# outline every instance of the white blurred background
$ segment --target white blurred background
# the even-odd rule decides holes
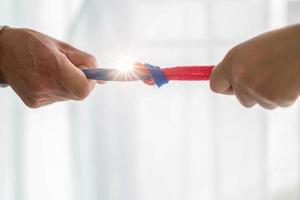
[[[0,200],[8,200],[185,200],[300,200],[300,115],[299,104],[287,109],[281,109],[270,112],[257,107],[250,110],[242,108],[234,98],[215,95],[210,91],[207,83],[201,82],[191,83],[171,83],[160,89],[148,87],[140,83],[121,84],[113,83],[98,86],[86,101],[61,103],[36,110],[27,109],[10,88],[0,89]],[[300,1],[280,0],[85,0],[0,0],[0,24],[22,27],[29,27],[66,41],[95,55],[101,66],[109,66],[123,55],[130,55],[139,61],[162,65],[217,64],[232,46],[257,34],[293,23],[300,22]]]

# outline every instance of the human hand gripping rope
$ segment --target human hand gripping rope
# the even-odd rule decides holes
[[[120,71],[116,69],[101,68],[93,69],[84,69],[82,70],[88,79],[103,81],[119,81],[123,82],[138,81],[142,81],[149,85],[155,85],[159,88],[170,81],[204,81],[209,80],[214,66],[210,65],[206,66],[178,66],[162,68],[149,64],[134,63],[134,67],[131,71],[125,72]]]

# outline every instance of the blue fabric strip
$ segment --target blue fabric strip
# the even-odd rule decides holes
[[[167,78],[163,72],[160,68],[161,67],[151,65],[147,63],[144,65],[146,65],[152,77],[152,78],[157,86],[158,88],[159,86],[159,88],[165,84],[169,83]]]
[[[113,79],[113,72],[112,74],[111,70],[101,69],[86,69],[82,70],[88,79],[98,80],[109,81]]]
[[[131,81],[146,80],[150,78],[148,77],[150,76],[146,75],[131,73],[121,73],[116,69],[94,68],[96,69],[84,69],[82,70],[88,79],[96,80],[111,81]]]

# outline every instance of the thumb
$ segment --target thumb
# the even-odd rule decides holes
[[[230,70],[229,66],[224,63],[224,61],[223,61],[217,65],[214,69],[211,75],[210,82],[210,86],[211,90],[215,92],[215,93],[219,93],[227,95],[232,95],[233,93],[233,91],[230,80]]]
[[[96,58],[92,55],[83,51],[75,49],[74,49],[66,52],[65,54],[72,64],[76,66],[84,66],[88,68],[96,68],[98,66]]]
[[[61,61],[59,65],[58,82],[77,100],[82,100],[86,98],[93,89],[95,86],[95,81],[88,80],[82,71],[70,62],[66,56],[61,55],[62,57]]]

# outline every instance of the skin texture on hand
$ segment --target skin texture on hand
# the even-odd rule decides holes
[[[212,74],[210,84],[212,90],[217,93],[235,95],[243,106],[248,108],[258,104],[267,109],[274,109],[277,107],[286,107],[292,105],[297,99],[300,93],[300,24],[292,26],[266,33],[245,42],[231,49],[222,61],[217,65]]]
[[[88,80],[79,68],[82,66],[93,68],[97,66],[96,59],[91,55],[75,48],[65,43],[35,31],[27,29],[21,29],[9,28],[2,31],[0,35],[0,77],[8,83],[28,107],[35,108],[50,104],[56,102],[70,99],[77,100],[82,100],[86,98],[95,86],[96,81]]]

